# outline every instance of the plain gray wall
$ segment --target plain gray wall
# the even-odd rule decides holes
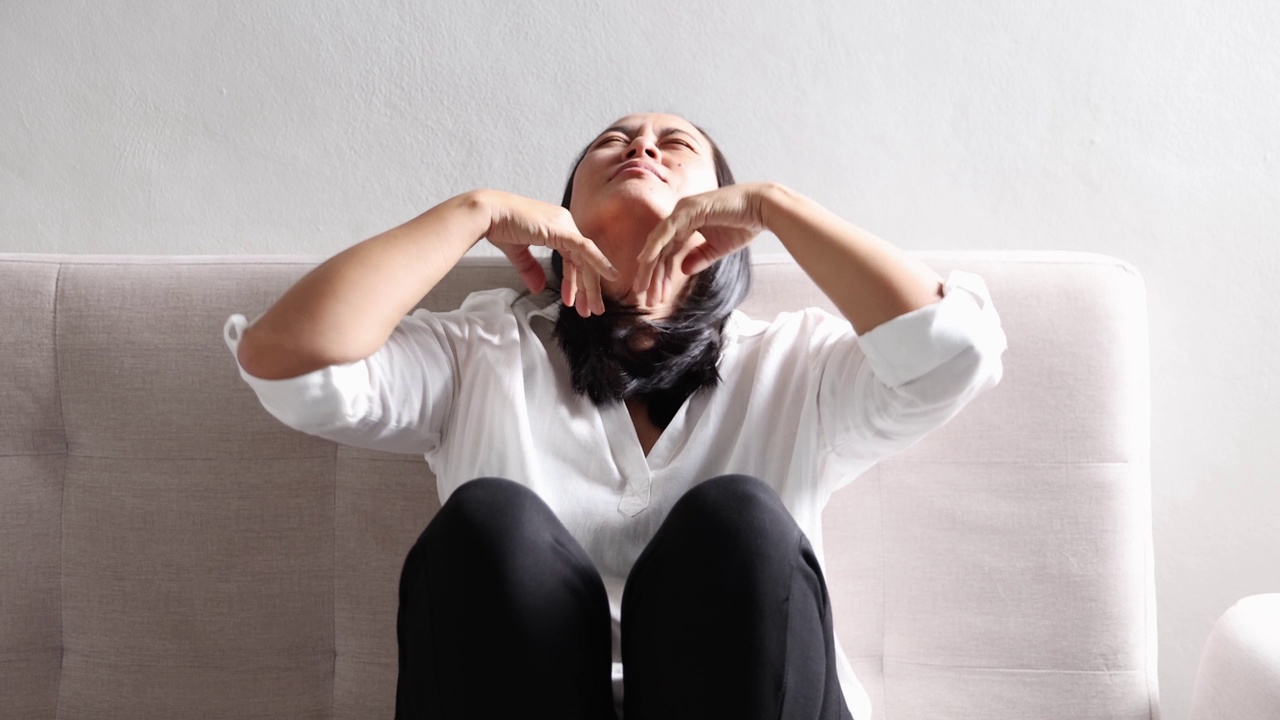
[[[1146,277],[1151,311],[1154,515],[1162,696],[1167,720],[1185,720],[1198,656],[1215,618],[1241,596],[1280,590],[1280,485],[1274,481],[1280,462],[1280,347],[1275,288],[1280,276],[1280,85],[1280,4],[1266,0],[993,1],[911,0],[888,3],[492,2],[123,2],[119,0],[6,0],[0,4],[0,251],[145,254],[336,253],[467,189],[489,186],[558,204],[573,157],[608,122],[633,111],[674,112],[703,127],[723,148],[740,182],[777,180],[905,249],[1068,249],[1109,253],[1134,263]],[[766,234],[754,246],[764,253],[785,250]],[[497,254],[484,242],[473,252]]]

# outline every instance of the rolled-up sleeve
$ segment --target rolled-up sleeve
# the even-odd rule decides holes
[[[241,378],[252,388],[265,410],[290,428],[347,445],[398,453],[427,455],[438,450],[454,399],[457,372],[454,347],[458,327],[422,308],[401,319],[385,344],[370,357],[353,362],[328,366],[297,377],[282,379],[264,379],[251,375],[240,365],[236,353],[242,333],[249,324],[241,314],[230,315],[223,327],[224,341],[235,359]]]
[[[933,430],[948,422],[976,397],[999,383],[1003,373],[1002,358],[1008,342],[984,280],[974,273],[955,269],[945,278],[941,300],[892,319],[858,337],[847,321],[816,309],[829,319],[815,336],[815,353],[821,374],[817,394],[818,421],[829,448],[839,454],[864,460],[878,460],[910,447]]]

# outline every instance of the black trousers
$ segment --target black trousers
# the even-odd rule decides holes
[[[837,680],[831,614],[826,585],[809,542],[770,486],[748,475],[724,475],[700,483],[680,498],[639,557],[627,579],[622,600],[622,652],[625,720],[698,718],[851,720]],[[596,566],[547,505],[533,491],[508,479],[488,477],[471,480],[455,490],[409,552],[401,574],[397,631],[399,659],[396,720],[539,717],[615,720],[611,684],[611,629],[607,594]]]

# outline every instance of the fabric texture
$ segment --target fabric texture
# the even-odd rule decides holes
[[[549,334],[561,306],[553,292],[530,296],[505,287],[471,293],[456,311],[417,311],[403,318],[385,345],[368,358],[281,380],[264,380],[239,371],[269,413],[296,430],[356,447],[422,455],[436,476],[441,503],[466,481],[487,476],[508,478],[532,489],[548,504],[589,555],[603,577],[610,601],[615,692],[621,695],[621,596],[630,569],[677,499],[701,479],[737,472],[759,477],[771,485],[810,542],[824,571],[821,513],[831,493],[884,458],[911,447],[1001,380],[1006,339],[983,279],[976,274],[955,269],[946,277],[941,300],[886,322],[859,337],[847,321],[818,308],[782,313],[769,323],[735,311],[726,325],[720,387],[687,399],[646,457],[622,402],[600,407],[572,392],[565,364]],[[858,719],[871,717],[871,702],[837,643],[838,675],[851,710]],[[239,314],[228,317],[222,335],[233,356],[247,321]]]

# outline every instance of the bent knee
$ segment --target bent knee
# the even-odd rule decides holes
[[[700,514],[717,515],[727,513],[734,515],[746,512],[772,512],[785,510],[775,490],[760,479],[750,475],[740,474],[726,474],[709,479],[694,486],[679,499],[677,505],[693,506]]]
[[[472,551],[491,550],[500,552],[520,547],[539,537],[545,537],[547,524],[555,520],[554,514],[541,498],[529,488],[511,480],[498,477],[481,477],[463,483],[451,494],[424,531],[419,542],[446,542],[457,547],[467,547]]]
[[[715,477],[698,484],[683,495],[672,509],[668,522],[696,526],[700,532],[713,533],[720,541],[731,540],[748,543],[759,542],[761,533],[768,536],[771,542],[781,539],[792,539],[800,531],[775,490],[763,481],[750,475],[729,474]]]

